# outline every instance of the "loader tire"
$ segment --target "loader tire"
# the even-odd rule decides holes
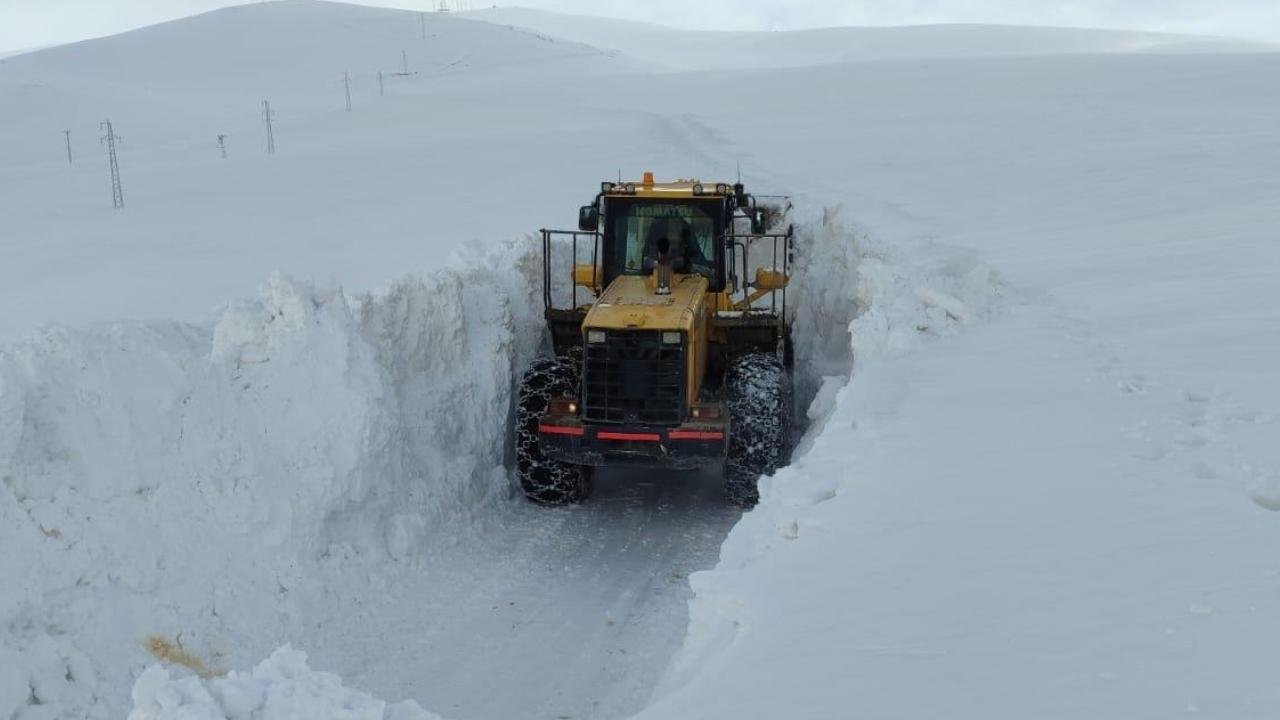
[[[781,359],[776,354],[753,353],[740,356],[730,363],[725,376],[726,402],[730,423],[729,444],[725,467],[726,495],[733,504],[748,508],[753,507],[759,500],[758,481],[761,476],[773,473],[788,462],[791,442],[791,378]]]
[[[556,357],[543,357],[534,360],[522,376],[517,397],[515,439],[516,473],[522,492],[532,501],[541,505],[560,505],[580,502],[590,495],[593,468],[560,462],[544,456],[538,431],[539,420],[546,413],[550,399],[554,396],[571,396],[577,393],[578,367],[570,358]]]

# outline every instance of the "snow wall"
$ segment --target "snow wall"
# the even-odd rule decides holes
[[[512,379],[542,342],[541,257],[537,242],[527,238],[492,251],[456,256],[445,271],[391,283],[378,293],[360,296],[273,275],[257,299],[229,306],[214,327],[173,324],[116,324],[80,330],[51,328],[0,354],[0,711],[0,718],[113,717],[124,707],[148,638],[162,638],[219,672],[224,664],[261,656],[303,629],[298,600],[327,568],[405,561],[430,548],[429,533],[445,518],[475,518],[512,492],[504,466]]]

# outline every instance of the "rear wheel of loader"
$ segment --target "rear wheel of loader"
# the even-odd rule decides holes
[[[557,505],[581,502],[589,495],[592,488],[592,468],[564,463],[543,456],[538,429],[539,420],[546,413],[550,399],[555,396],[576,396],[578,384],[577,364],[568,358],[558,357],[542,357],[534,360],[522,377],[517,397],[515,438],[516,472],[522,491],[533,502],[544,505]]]
[[[753,353],[740,356],[730,363],[725,376],[726,401],[730,419],[730,437],[725,469],[726,494],[731,502],[744,507],[753,507],[759,500],[758,481],[761,476],[772,473],[788,461],[791,427],[791,379],[781,359],[774,354]]]

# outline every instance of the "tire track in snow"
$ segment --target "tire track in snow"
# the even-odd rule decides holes
[[[441,532],[442,548],[408,566],[359,619],[343,615],[344,601],[329,617],[318,607],[318,625],[329,630],[315,634],[311,651],[313,666],[340,672],[351,684],[385,697],[405,697],[454,718],[605,718],[626,716],[643,707],[667,662],[683,640],[687,621],[688,573],[715,565],[721,541],[741,513],[725,504],[719,477],[633,470],[602,472],[595,495],[585,506],[540,509],[515,498],[482,533],[463,528],[451,538],[449,528]]]

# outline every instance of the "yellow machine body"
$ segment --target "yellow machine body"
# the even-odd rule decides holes
[[[571,284],[589,291],[567,307],[554,307],[547,291],[547,317],[557,354],[579,345],[586,351],[615,342],[611,333],[623,331],[618,337],[625,341],[626,332],[679,333],[683,370],[681,385],[685,421],[700,403],[713,402],[727,361],[741,352],[767,352],[783,347],[786,341],[785,302],[764,306],[769,298],[784,293],[789,281],[785,266],[746,267],[746,247],[734,251],[735,244],[759,241],[774,243],[750,259],[766,258],[775,264],[790,253],[790,231],[769,235],[753,223],[751,232],[737,232],[751,220],[755,200],[745,207],[742,185],[686,179],[657,183],[649,172],[638,182],[603,182],[594,204],[581,208],[578,231],[544,231],[544,258],[548,284],[555,281],[549,262],[552,235],[568,236],[575,245],[575,262],[567,268]],[[682,204],[683,200],[715,223],[713,254],[715,280],[696,272],[670,272],[669,287],[659,292],[658,267],[644,274],[619,270],[613,223],[619,218],[648,217],[625,215],[625,208],[645,203]],[[599,353],[585,352],[588,361]]]
[[[701,391],[707,358],[709,304],[708,281],[699,274],[675,274],[672,278],[669,294],[656,294],[655,276],[619,276],[589,308],[583,323],[584,341],[590,342],[589,330],[597,330],[612,330],[643,330],[681,333],[687,351],[685,359],[686,385],[686,403],[693,404]]]

